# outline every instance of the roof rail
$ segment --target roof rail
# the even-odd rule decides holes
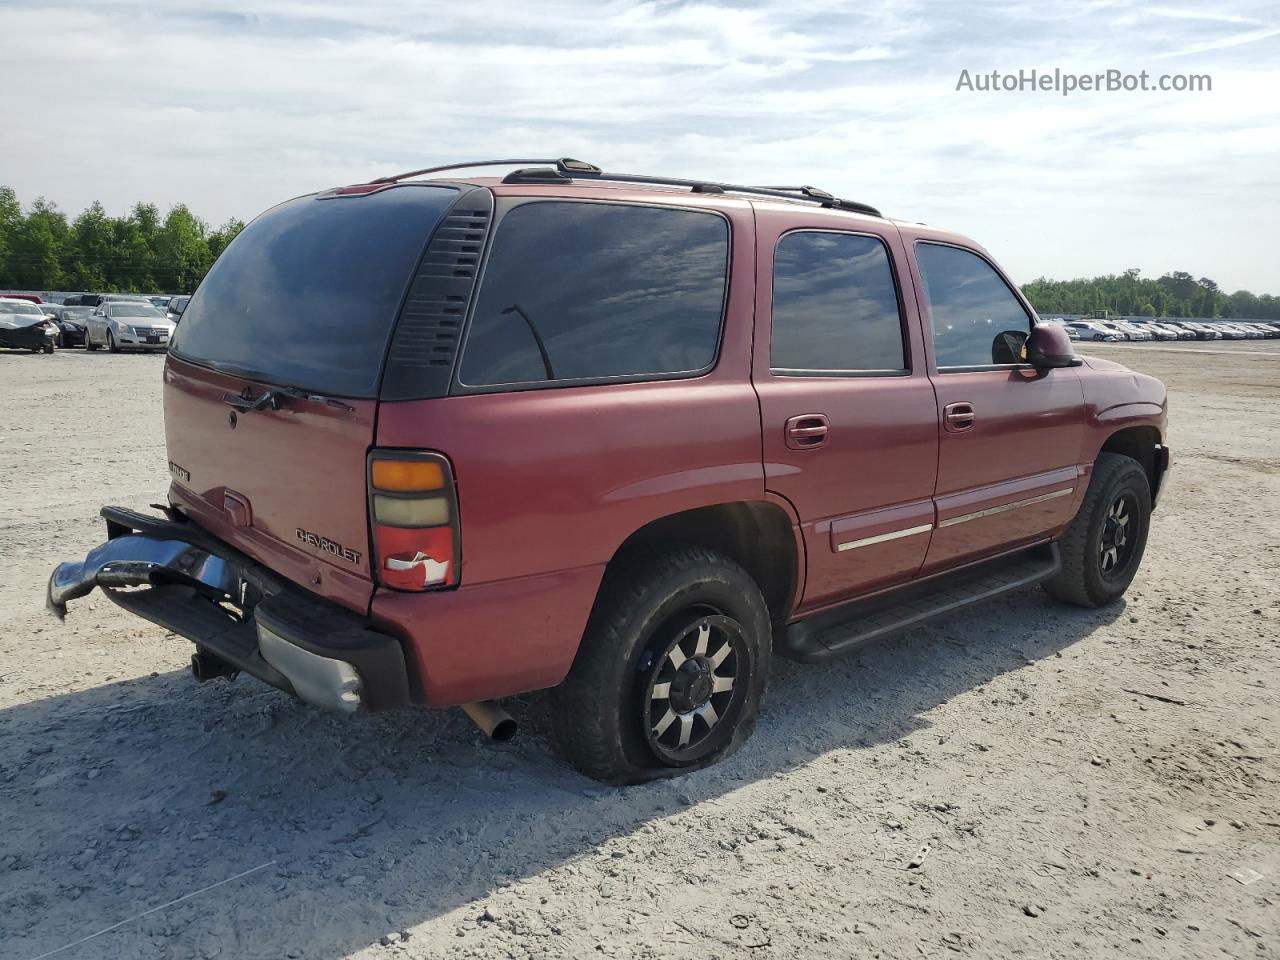
[[[696,193],[734,193],[814,202],[826,207],[881,217],[880,210],[867,204],[838,198],[828,192],[812,186],[754,186],[646,175],[609,173],[594,165],[570,158],[553,159],[519,159],[478,161],[427,168],[376,179],[371,183],[389,183],[410,177],[470,167],[536,164],[554,168],[549,170],[536,167],[517,170],[504,177],[503,183],[561,182],[576,179],[589,179],[616,182],[685,187]]]
[[[551,165],[559,170],[582,174],[598,174],[601,169],[590,164],[570,158],[556,159],[521,159],[487,160],[458,163],[420,169],[374,179],[370,183],[390,183],[411,177],[446,171],[484,166],[503,166],[529,164],[538,164]]]

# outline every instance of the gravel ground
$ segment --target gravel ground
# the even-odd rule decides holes
[[[76,602],[64,626],[42,612],[44,582],[54,562],[79,556],[104,537],[96,511],[106,501],[140,508],[165,496],[158,357],[61,352],[50,358],[0,353],[4,416],[0,423],[0,615],[0,956],[164,958],[613,957],[1275,957],[1280,950],[1280,595],[1280,451],[1275,410],[1280,394],[1280,343],[1090,347],[1161,377],[1169,384],[1175,469],[1155,521],[1145,565],[1124,604],[1096,613],[1055,606],[1037,589],[1011,596],[829,667],[778,664],[755,739],[726,764],[676,780],[626,789],[603,788],[571,773],[547,753],[544,700],[536,695],[512,703],[523,734],[509,745],[486,745],[457,710],[342,719],[317,712],[249,679],[196,686],[185,668],[192,648],[100,599]]]

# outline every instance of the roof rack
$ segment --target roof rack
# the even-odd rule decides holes
[[[477,161],[426,168],[375,179],[370,183],[392,183],[406,178],[453,170],[484,166],[505,166],[536,164],[541,166],[516,170],[502,179],[504,183],[566,182],[575,179],[589,179],[619,182],[685,187],[696,193],[734,193],[815,202],[824,207],[856,212],[878,217],[882,216],[879,210],[867,204],[838,198],[826,191],[812,186],[754,186],[646,175],[607,173],[595,165],[570,158],[552,159],[514,159]]]

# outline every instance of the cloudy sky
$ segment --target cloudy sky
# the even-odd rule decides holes
[[[0,175],[26,202],[41,194],[72,213],[97,198],[114,214],[138,199],[187,205],[210,222],[249,217],[284,197],[412,167],[482,157],[571,155],[612,169],[748,182],[812,183],[901,217],[958,229],[986,244],[1018,280],[1089,275],[1138,267],[1149,276],[1180,268],[1236,288],[1280,294],[1280,264],[1271,235],[1280,217],[1280,3],[1249,1],[1152,6],[1113,2],[762,0],[756,3],[614,2],[427,3],[404,0],[259,0],[250,7],[216,0],[153,0],[149,3],[0,0],[0,24],[8,61],[0,91]],[[1090,74],[1107,70],[1212,76],[1212,92],[957,92],[959,75],[1032,69]]]

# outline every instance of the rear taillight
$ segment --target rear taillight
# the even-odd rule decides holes
[[[460,573],[460,532],[455,481],[448,460],[440,454],[397,450],[376,450],[370,453],[368,463],[369,506],[378,581],[384,586],[401,590],[420,591],[457,585]]]

